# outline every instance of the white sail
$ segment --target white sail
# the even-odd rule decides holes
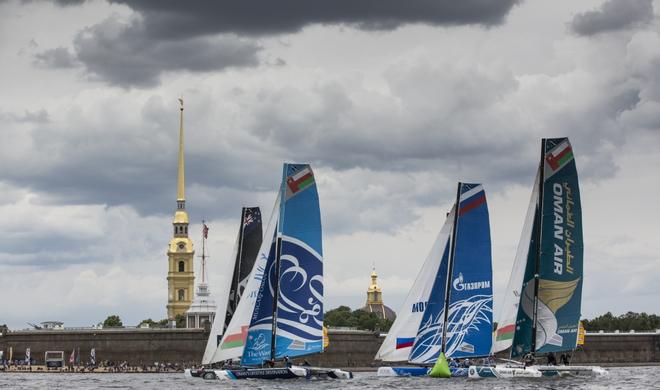
[[[539,171],[537,175],[529,204],[517,250],[510,278],[505,291],[505,298],[498,317],[498,329],[494,335],[493,345],[492,349],[493,353],[499,352],[510,348],[513,342],[513,330],[516,324],[518,309],[521,299],[521,287],[523,283],[524,275],[528,257],[536,209],[539,198]]]
[[[428,301],[445,249],[448,244],[452,228],[454,216],[454,209],[448,215],[444,225],[440,231],[403,305],[390,329],[375,358],[384,361],[408,361],[412,346],[412,340],[407,347],[402,341],[409,339],[415,339],[424,313],[424,309]],[[399,344],[397,349],[397,339],[399,339]]]
[[[215,316],[207,342],[202,360],[202,364],[207,365],[211,363],[211,360],[219,344],[218,339],[222,336],[226,315],[230,285],[230,283],[223,283],[218,289],[220,299],[216,309]],[[235,259],[237,255],[240,235],[240,230],[239,232],[234,247],[231,258],[231,263],[230,268],[227,269],[227,275],[232,275],[235,267]]]
[[[250,323],[251,318],[265,268],[268,256],[279,217],[279,210],[280,196],[278,194],[260,249],[249,277],[248,282],[240,301],[219,345],[215,351],[210,363],[218,362],[230,359],[236,359],[242,356],[245,344],[245,336]]]

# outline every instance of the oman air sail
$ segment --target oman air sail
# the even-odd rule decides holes
[[[576,348],[580,318],[583,275],[583,246],[581,205],[577,171],[572,146],[567,138],[542,139],[541,158],[527,215],[509,284],[506,291],[505,301],[495,338],[494,353],[510,348],[510,357],[515,358],[526,356],[530,362],[531,357],[549,353],[568,353]],[[497,366],[493,367],[470,367],[470,375],[475,377],[516,375],[516,369],[523,373],[537,372],[533,376],[585,373],[603,373],[602,369],[595,367],[577,367],[536,366],[524,368]]]
[[[485,193],[481,184],[458,183],[456,201],[428,256],[399,316],[393,325],[376,357],[384,361],[407,361],[423,366],[429,366],[446,357],[469,358],[488,355],[491,349],[492,311],[492,275],[489,218]],[[425,375],[429,370],[424,367],[381,367],[378,375]],[[468,370],[453,370],[452,375],[466,375]]]

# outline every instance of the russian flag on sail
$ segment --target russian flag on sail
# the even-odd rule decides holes
[[[463,183],[461,187],[460,203],[459,210],[459,216],[463,216],[465,214],[486,202],[485,193],[482,184],[471,184]]]
[[[396,341],[396,349],[399,349],[411,347],[414,345],[415,338],[413,337],[411,338],[397,338]]]

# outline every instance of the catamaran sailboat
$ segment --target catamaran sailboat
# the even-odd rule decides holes
[[[577,171],[569,138],[542,139],[541,158],[519,245],[507,289],[492,352],[499,352],[510,348],[511,359],[526,357],[529,366],[514,362],[493,366],[471,366],[468,373],[470,378],[493,377],[534,377],[573,374],[603,374],[608,372],[600,367],[588,366],[546,366],[531,364],[535,355],[571,351],[575,349],[578,337],[583,277],[583,247],[581,207]]]
[[[455,358],[471,358],[489,355],[492,341],[492,271],[490,234],[488,208],[482,184],[459,183],[455,204],[450,213],[420,271],[400,312],[375,358],[387,362],[407,361],[418,366],[382,367],[378,369],[378,376],[416,376],[429,374],[431,366],[446,355]],[[451,368],[452,376],[467,376],[467,368]]]
[[[241,213],[241,221],[233,252],[234,266],[230,271],[232,271],[232,280],[228,290],[218,291],[221,297],[227,296],[226,305],[218,305],[202,359],[203,368],[186,370],[186,376],[215,378],[215,374],[210,369],[210,365],[218,362],[213,357],[226,327],[227,327],[240,300],[255,262],[262,240],[262,227],[261,212],[259,207],[243,207]],[[203,244],[206,239],[208,228],[204,224],[203,237]]]
[[[230,361],[240,358],[240,367],[214,370],[215,376],[220,379],[237,379],[256,378],[265,379],[309,377],[352,378],[352,373],[338,369],[329,369],[297,366],[271,367],[277,359],[287,361],[294,358],[323,352],[323,277],[322,232],[318,194],[314,175],[309,165],[285,163],[278,197],[258,255],[240,301],[211,361]]]

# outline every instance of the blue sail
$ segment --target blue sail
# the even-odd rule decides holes
[[[464,357],[487,356],[491,351],[493,326],[492,313],[493,298],[492,289],[492,267],[489,216],[485,193],[482,185],[476,184],[461,183],[459,209],[456,230],[456,241],[452,277],[450,287],[450,300],[447,333],[446,355],[452,357]]]
[[[443,257],[410,357],[409,361],[418,364],[432,364],[436,362],[442,349],[442,339],[445,316],[446,294],[449,293],[445,354],[449,357],[464,357],[485,356],[490,353],[492,342],[492,269],[489,218],[485,193],[481,184],[460,183],[458,215],[454,228],[456,239],[452,267],[452,273],[448,286],[447,280],[450,244],[446,245]],[[455,208],[446,218],[455,218]]]
[[[441,351],[444,316],[445,294],[446,289],[450,247],[448,238],[446,242],[442,257],[430,295],[424,311],[416,337],[410,354],[409,361],[416,364],[434,364],[437,360]],[[453,211],[446,217],[453,220]]]
[[[276,279],[276,243],[277,237],[275,234],[271,239],[271,246],[266,263],[265,270],[258,293],[247,333],[244,350],[241,361],[241,365],[246,366],[256,366],[271,358],[272,334],[273,327],[274,295],[275,288],[274,283]]]
[[[277,319],[275,358],[301,356],[323,351],[323,278],[322,233],[318,194],[314,175],[310,166],[306,164],[283,164],[283,186],[281,195],[280,226],[281,245],[279,290],[277,305]]]

